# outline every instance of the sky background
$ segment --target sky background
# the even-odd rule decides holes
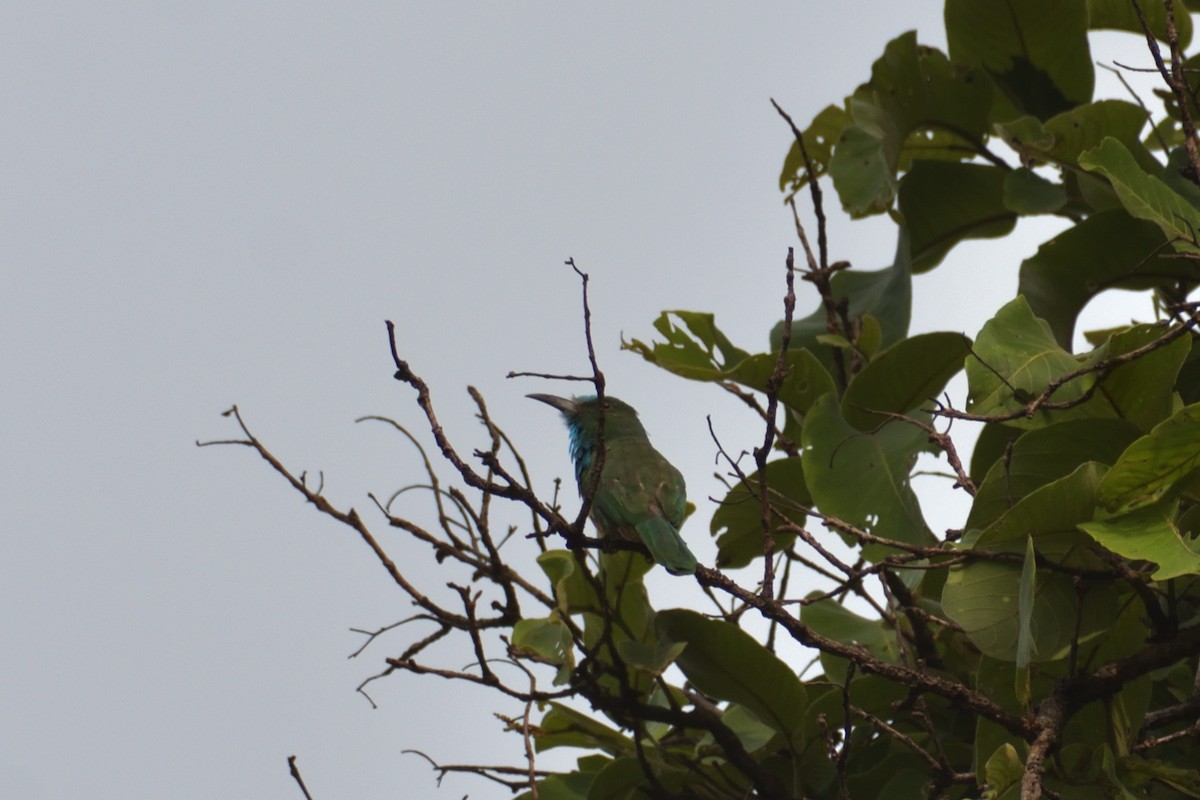
[[[316,798],[503,797],[507,792],[467,777],[449,777],[439,792],[427,763],[401,750],[418,747],[442,762],[517,763],[522,744],[491,715],[521,710],[486,693],[402,674],[371,684],[376,710],[354,689],[417,634],[402,630],[350,660],[363,639],[349,628],[376,628],[406,617],[412,609],[354,533],[319,515],[247,448],[196,448],[238,432],[220,413],[236,402],[253,430],[294,471],[324,472],[327,498],[372,518],[367,491],[385,495],[420,478],[415,450],[383,426],[353,420],[378,413],[421,429],[411,390],[394,382],[383,320],[395,320],[401,353],[431,385],[443,424],[465,453],[484,443],[464,387],[478,386],[546,491],[568,470],[565,432],[553,412],[523,395],[576,388],[505,378],[507,371],[585,372],[579,285],[564,258],[590,273],[595,342],[610,392],[636,405],[657,446],[682,469],[701,512],[685,531],[704,562],[715,554],[705,527],[720,486],[705,417],[734,453],[762,436],[749,414],[714,388],[673,378],[619,348],[621,335],[649,340],[661,309],[709,310],[737,345],[759,351],[782,312],[783,257],[796,238],[776,183],[792,135],[768,104],[773,96],[802,124],[864,80],[887,40],[915,27],[923,44],[945,47],[939,2],[838,1],[755,4],[688,3],[563,5],[546,3],[9,3],[0,8],[0,102],[5,110],[0,181],[0,442],[5,462],[0,597],[0,797],[299,798],[285,762],[294,753]],[[914,330],[976,331],[1015,290],[1018,263],[1060,227],[1052,220],[1027,220],[1009,241],[966,244],[914,285]],[[894,249],[894,228],[880,221],[849,224],[834,213],[830,254],[864,268],[886,267]],[[1086,311],[1080,329],[1148,316],[1148,304],[1127,294]],[[688,604],[695,590],[658,570],[648,579],[653,603]],[[944,492],[925,508],[934,530],[960,525],[966,504]],[[1144,62],[1136,38],[1110,35],[1092,44],[1108,58]],[[402,566],[420,569],[424,558],[379,524],[380,539]],[[460,669],[470,654],[443,649],[440,664]],[[796,311],[807,314],[816,300],[805,285]]]

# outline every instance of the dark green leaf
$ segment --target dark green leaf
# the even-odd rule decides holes
[[[970,351],[970,338],[958,333],[936,332],[910,337],[886,349],[866,365],[855,377],[848,387],[841,404],[845,419],[860,430],[870,430],[889,418],[878,412],[905,413],[921,406],[937,396],[953,376],[963,369],[964,359]]]
[[[1043,392],[1050,382],[1080,367],[1070,353],[1059,347],[1047,323],[1035,317],[1024,297],[1019,296],[1003,307],[981,330],[975,342],[973,355],[966,360],[966,372],[969,386],[968,407],[974,414],[999,415],[1021,410],[1029,400]],[[1082,395],[1093,379],[1090,375],[1062,385],[1052,398],[1057,402],[1072,400]],[[1051,419],[1065,416],[1041,411],[1032,421],[1021,417],[1011,420],[1010,425],[1028,427],[1047,424]]]
[[[834,600],[826,599],[802,606],[800,614],[802,621],[819,634],[843,643],[861,646],[877,658],[888,663],[899,663],[900,654],[894,627],[879,619],[866,619],[855,614]],[[821,652],[820,657],[825,676],[834,683],[844,683],[849,663],[844,659]]]
[[[896,175],[906,143],[913,131],[933,129],[956,136],[964,159],[978,150],[987,130],[992,87],[972,70],[955,67],[941,52],[919,46],[912,31],[894,39],[873,66],[871,80],[856,89],[849,106],[856,123],[845,128],[834,151],[829,171],[844,207],[853,217],[882,212],[891,206],[896,187]]]
[[[1175,504],[1169,503],[1145,507],[1124,515],[1083,523],[1079,527],[1090,535],[1104,547],[1128,559],[1154,562],[1157,566],[1152,578],[1162,581],[1188,574],[1200,574],[1200,555],[1183,540],[1178,529],[1173,522]]]
[[[991,76],[1020,111],[1044,120],[1074,105],[1088,102],[1092,96],[1094,76],[1087,38],[1088,15],[1084,0],[1058,0],[1049,4],[1043,0],[1009,0],[1003,3],[980,3],[973,0],[946,0],[945,17],[950,56],[955,63],[981,67]]]
[[[1036,489],[1071,473],[1085,462],[1093,461],[1108,465],[1114,464],[1123,450],[1139,436],[1138,429],[1126,421],[1115,419],[1087,419],[1066,421],[1027,431],[1016,440],[1007,459],[1000,452],[979,486],[965,528],[969,529],[986,527],[1000,517],[1015,503]]]
[[[1065,188],[1042,177],[1032,170],[1024,167],[1009,172],[1004,176],[1003,189],[1003,203],[1006,208],[1018,214],[1025,215],[1053,213],[1059,211],[1066,205],[1068,198]]]
[[[656,676],[661,674],[678,656],[685,647],[681,644],[661,641],[648,643],[628,639],[617,641],[617,649],[620,655],[625,662],[641,670]]]
[[[992,165],[943,161],[916,161],[900,183],[898,208],[907,226],[910,236],[914,273],[921,273],[934,268],[954,245],[963,240],[974,238],[993,238],[1009,234],[1015,226],[1017,215],[1005,205],[1004,194],[1007,171]]]
[[[1126,147],[1115,139],[1106,137],[1099,146],[1080,155],[1079,165],[1108,179],[1125,209],[1134,217],[1154,222],[1172,241],[1176,251],[1195,254],[1200,252],[1196,243],[1200,222],[1200,211],[1185,198],[1169,187],[1158,177],[1147,172],[1139,165]]]
[[[1126,0],[1088,0],[1089,24],[1090,29],[1111,29],[1127,31],[1143,36],[1143,28],[1132,4]],[[1152,2],[1141,2],[1140,6],[1155,37],[1163,43],[1168,41],[1166,33],[1166,12],[1163,4]],[[1192,35],[1192,22],[1189,14],[1176,11],[1175,18],[1180,48],[1186,50]]]
[[[1034,491],[978,537],[974,549],[1020,553],[1031,537],[1038,553],[1056,562],[1098,567],[1086,551],[1087,540],[1076,527],[1093,519],[1096,491],[1105,467],[1089,462],[1070,475]],[[999,660],[1016,661],[1021,633],[1022,568],[1013,562],[971,561],[951,570],[942,592],[942,605],[946,615],[958,623],[983,653]],[[1108,590],[1084,584],[1077,588],[1069,574],[1038,569],[1029,621],[1029,654],[1033,661],[1052,661],[1066,656],[1077,634],[1082,642],[1108,629],[1116,612],[1116,595]]]
[[[928,448],[927,434],[921,428],[899,421],[893,421],[870,433],[861,432],[843,420],[836,398],[828,394],[810,410],[803,429],[803,444],[805,452],[805,480],[814,501],[821,511],[879,536],[919,545],[931,543],[932,536],[923,519],[920,507],[909,480],[918,452]],[[893,552],[892,548],[872,544],[863,550],[866,557],[875,560]]]
[[[776,733],[772,728],[764,724],[746,707],[736,703],[731,703],[725,710],[722,716],[722,722],[737,735],[748,752],[752,753],[762,748],[774,738]]]
[[[699,690],[711,696],[745,705],[762,722],[787,737],[794,737],[804,725],[806,702],[805,688],[792,669],[748,634],[728,622],[710,619],[690,610],[670,609],[658,613],[656,623],[659,634],[674,642],[684,642],[688,645],[676,662],[687,677]]]
[[[1109,512],[1127,512],[1156,503],[1172,487],[1200,465],[1200,404],[1185,407],[1128,447],[1100,484],[1099,500]]]
[[[740,484],[731,489],[712,517],[709,530],[717,538],[718,554],[716,565],[720,568],[737,568],[745,566],[765,553],[758,489],[758,471],[748,477],[751,490]],[[805,484],[802,460],[798,458],[787,458],[768,463],[767,469],[769,501],[786,519],[802,527],[807,517],[804,512],[796,508],[796,504],[807,506],[812,502]],[[789,547],[795,538],[795,534],[775,533],[775,550],[780,551]]]
[[[1101,380],[1096,394],[1087,406],[1090,412],[1099,415],[1106,410],[1147,432],[1172,414],[1175,408],[1175,381],[1191,347],[1191,337],[1182,336],[1114,369]],[[1102,348],[1098,349],[1088,363],[1097,364],[1133,352],[1158,340],[1168,332],[1163,325],[1136,325],[1113,334]]]
[[[535,731],[534,740],[535,748],[539,753],[560,746],[579,747],[603,751],[616,756],[634,753],[634,742],[618,731],[578,711],[562,704],[551,702],[550,707]]]

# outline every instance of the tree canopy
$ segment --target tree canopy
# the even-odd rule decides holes
[[[585,529],[588,497],[577,514],[535,489],[517,449],[474,392],[487,442],[468,456],[442,432],[428,386],[391,343],[397,380],[415,390],[426,433],[387,419],[421,448],[433,505],[424,520],[379,502],[374,516],[339,509],[272,455],[232,409],[244,439],[319,510],[356,532],[415,606],[407,647],[384,670],[481,684],[524,711],[508,721],[527,746],[526,763],[458,766],[537,800],[639,798],[1155,798],[1200,797],[1200,355],[1193,346],[1200,304],[1187,299],[1200,280],[1200,156],[1195,133],[1200,56],[1187,56],[1193,23],[1184,5],[1123,0],[946,0],[947,53],[921,45],[913,31],[891,40],[863,83],[802,127],[776,107],[795,135],[778,183],[795,216],[799,246],[786,257],[783,312],[758,353],[734,345],[706,312],[665,311],[653,324],[655,337],[622,345],[661,369],[739,396],[764,422],[751,465],[722,452],[730,489],[708,522],[718,557],[694,576],[711,602],[704,608],[654,608],[642,580],[651,564],[637,544],[599,541]],[[960,241],[1008,236],[1020,217],[1049,214],[1069,224],[1020,265],[1019,288],[972,337],[957,331],[909,335],[913,275],[933,271]],[[1162,79],[1153,99],[1095,99],[1091,30],[1142,33]],[[895,224],[895,261],[869,272],[839,261],[826,230],[832,188],[843,211],[855,218],[886,214]],[[973,499],[960,528],[931,531],[910,478],[923,452],[943,458],[950,481]],[[1114,290],[1149,292],[1153,318],[1109,330],[1083,331],[1087,349],[1075,350],[1077,318],[1092,297]],[[373,532],[376,524],[396,528],[433,551],[446,574],[411,574],[393,560]],[[425,658],[446,637],[462,639],[476,656],[466,669]],[[550,774],[538,767],[537,754],[563,747],[583,749],[574,771]],[[796,310],[795,280],[817,287],[819,307]],[[778,652],[786,637],[817,659],[790,664]],[[969,459],[954,438],[967,424],[979,427]],[[606,390],[589,332],[590,376],[597,393]],[[967,395],[951,398],[946,384],[965,371]],[[453,580],[453,603],[428,590]],[[817,221],[812,232],[800,223],[804,203]],[[539,547],[535,558],[515,544],[528,536]]]

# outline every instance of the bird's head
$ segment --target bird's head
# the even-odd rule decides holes
[[[589,465],[599,437],[600,404],[595,396],[568,398],[545,394],[531,394],[527,396],[545,403],[559,410],[562,414],[569,430],[571,441],[571,454],[578,471]],[[646,437],[646,433],[638,418],[634,408],[615,397],[607,396],[604,399],[605,441],[631,436]]]

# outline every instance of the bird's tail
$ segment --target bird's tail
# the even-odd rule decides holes
[[[661,565],[674,575],[686,575],[694,573],[698,562],[676,529],[665,518],[654,516],[636,525],[636,530],[655,562]]]

